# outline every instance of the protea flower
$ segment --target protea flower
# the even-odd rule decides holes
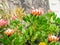
[[[7,25],[7,21],[3,19],[0,19],[0,27],[3,26]]]
[[[8,30],[4,31],[4,34],[8,35],[6,36],[11,36],[15,31],[11,29],[6,29]]]
[[[50,42],[54,41],[58,41],[60,39],[56,36],[52,35],[48,35],[48,41]]]
[[[40,15],[44,14],[44,11],[41,9],[31,9],[30,12],[32,15]]]
[[[49,12],[53,12],[50,8],[48,11]]]
[[[12,16],[12,20],[15,20],[16,18],[13,14]]]

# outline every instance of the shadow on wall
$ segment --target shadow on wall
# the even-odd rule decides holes
[[[47,0],[20,0],[21,4],[22,7],[25,8],[26,13],[27,12],[29,12],[29,9],[33,8],[31,7],[38,8],[43,8],[44,12],[46,12],[49,8],[49,1]]]
[[[44,12],[46,12],[49,8],[49,1],[47,0],[7,0],[9,1],[5,1],[9,3],[7,4],[9,7],[9,9],[17,7],[21,7],[22,6],[28,14],[29,10],[33,7],[36,8],[43,8]],[[1,1],[3,0],[0,0]]]

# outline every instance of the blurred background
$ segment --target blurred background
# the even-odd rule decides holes
[[[1,8],[3,4],[4,8],[3,6],[4,10],[7,9],[8,10],[13,9],[17,7],[23,7],[26,12],[28,13],[29,11],[32,7],[35,8],[44,8],[42,9],[46,12],[49,8],[49,1],[47,0],[0,0],[0,8]],[[2,5],[1,6],[1,4],[2,4]]]

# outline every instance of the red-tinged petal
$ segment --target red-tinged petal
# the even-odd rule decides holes
[[[52,12],[52,10],[48,10],[48,12]]]
[[[15,20],[16,17],[13,15],[12,16],[12,20]]]
[[[8,36],[12,35],[15,31],[10,29],[9,29],[5,31],[4,30],[4,34],[6,34]]]
[[[0,22],[0,27],[6,25],[7,25],[7,21],[3,19],[1,19]]]

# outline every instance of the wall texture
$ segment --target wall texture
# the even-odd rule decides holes
[[[49,1],[47,0],[0,0],[1,1],[6,4],[8,9],[14,8],[18,6],[18,7],[22,6],[25,10],[27,12],[29,12],[29,9],[33,8],[31,7],[38,8],[43,8],[45,12],[49,9]]]
[[[36,8],[43,8],[45,12],[49,9],[49,1],[47,0],[20,0],[22,7],[26,8],[24,9],[28,11],[29,11],[29,9],[33,7]]]

